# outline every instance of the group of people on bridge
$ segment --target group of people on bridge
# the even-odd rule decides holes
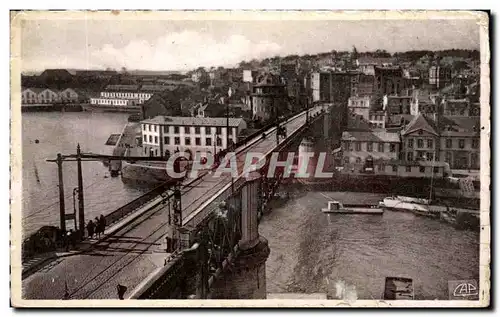
[[[97,217],[93,220],[95,221],[89,220],[89,221],[86,226],[89,238],[93,239],[95,234],[96,238],[100,238],[101,234],[104,234],[105,229],[106,225],[106,220],[105,218],[102,214],[99,218]]]

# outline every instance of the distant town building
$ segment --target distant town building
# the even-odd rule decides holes
[[[402,69],[398,66],[392,66],[390,67],[375,67],[375,93],[378,97],[382,97],[384,95],[392,96],[396,96],[401,95],[402,91],[407,88],[407,82],[403,75]]]
[[[363,74],[373,76],[375,75],[375,67],[378,66],[391,66],[395,63],[393,58],[380,58],[376,57],[362,56],[357,59],[356,64],[358,68]]]
[[[386,99],[384,97],[384,106],[387,111],[388,115],[405,114],[410,114],[411,112],[411,102],[413,98],[412,96],[387,96]]]
[[[226,139],[227,131],[226,127],[227,123],[227,118],[207,118],[158,116],[151,119],[141,121],[143,151],[143,155],[148,156],[159,156],[168,157],[176,152],[183,151],[188,153],[192,157],[198,152],[207,154],[215,154],[227,148]],[[244,120],[240,118],[229,118],[229,138],[230,142],[236,143],[241,132],[246,129],[246,124]]]
[[[386,127],[386,118],[387,116],[385,111],[370,111],[368,120],[371,125],[372,128],[385,129]]]
[[[322,71],[320,72],[315,72],[311,74],[311,82],[312,98],[313,102],[317,102],[338,104],[342,105],[344,110],[340,112],[341,119],[340,122],[341,127],[345,127],[347,125],[348,109],[348,101],[351,94],[351,77],[357,74],[353,72],[337,71]]]
[[[450,83],[451,81],[451,72],[452,74],[451,68],[442,66],[440,65],[434,65],[429,68],[429,84],[433,86],[438,89],[444,87]]]
[[[363,117],[367,120],[369,119],[370,105],[370,98],[368,97],[350,97],[348,100],[348,107],[349,111],[355,114],[359,115]]]
[[[258,77],[257,82],[253,87],[252,98],[252,110],[254,119],[266,120],[277,117],[282,115],[286,115],[289,110],[287,102],[286,87],[283,79],[279,76],[268,73]]]

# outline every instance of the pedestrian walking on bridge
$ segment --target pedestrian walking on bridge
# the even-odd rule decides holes
[[[91,240],[93,238],[95,230],[95,224],[91,221],[93,220],[89,220],[88,224],[87,225],[88,236]]]

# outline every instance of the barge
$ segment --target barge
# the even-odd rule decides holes
[[[328,208],[322,208],[322,213],[335,214],[362,214],[381,215],[384,213],[383,209],[373,205],[349,204],[344,205],[338,201],[328,201]]]

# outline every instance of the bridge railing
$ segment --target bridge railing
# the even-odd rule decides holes
[[[174,183],[166,183],[160,185],[152,190],[135,199],[131,201],[125,205],[117,209],[105,216],[106,224],[112,224],[122,219],[131,213],[144,205],[160,195],[170,188]]]

